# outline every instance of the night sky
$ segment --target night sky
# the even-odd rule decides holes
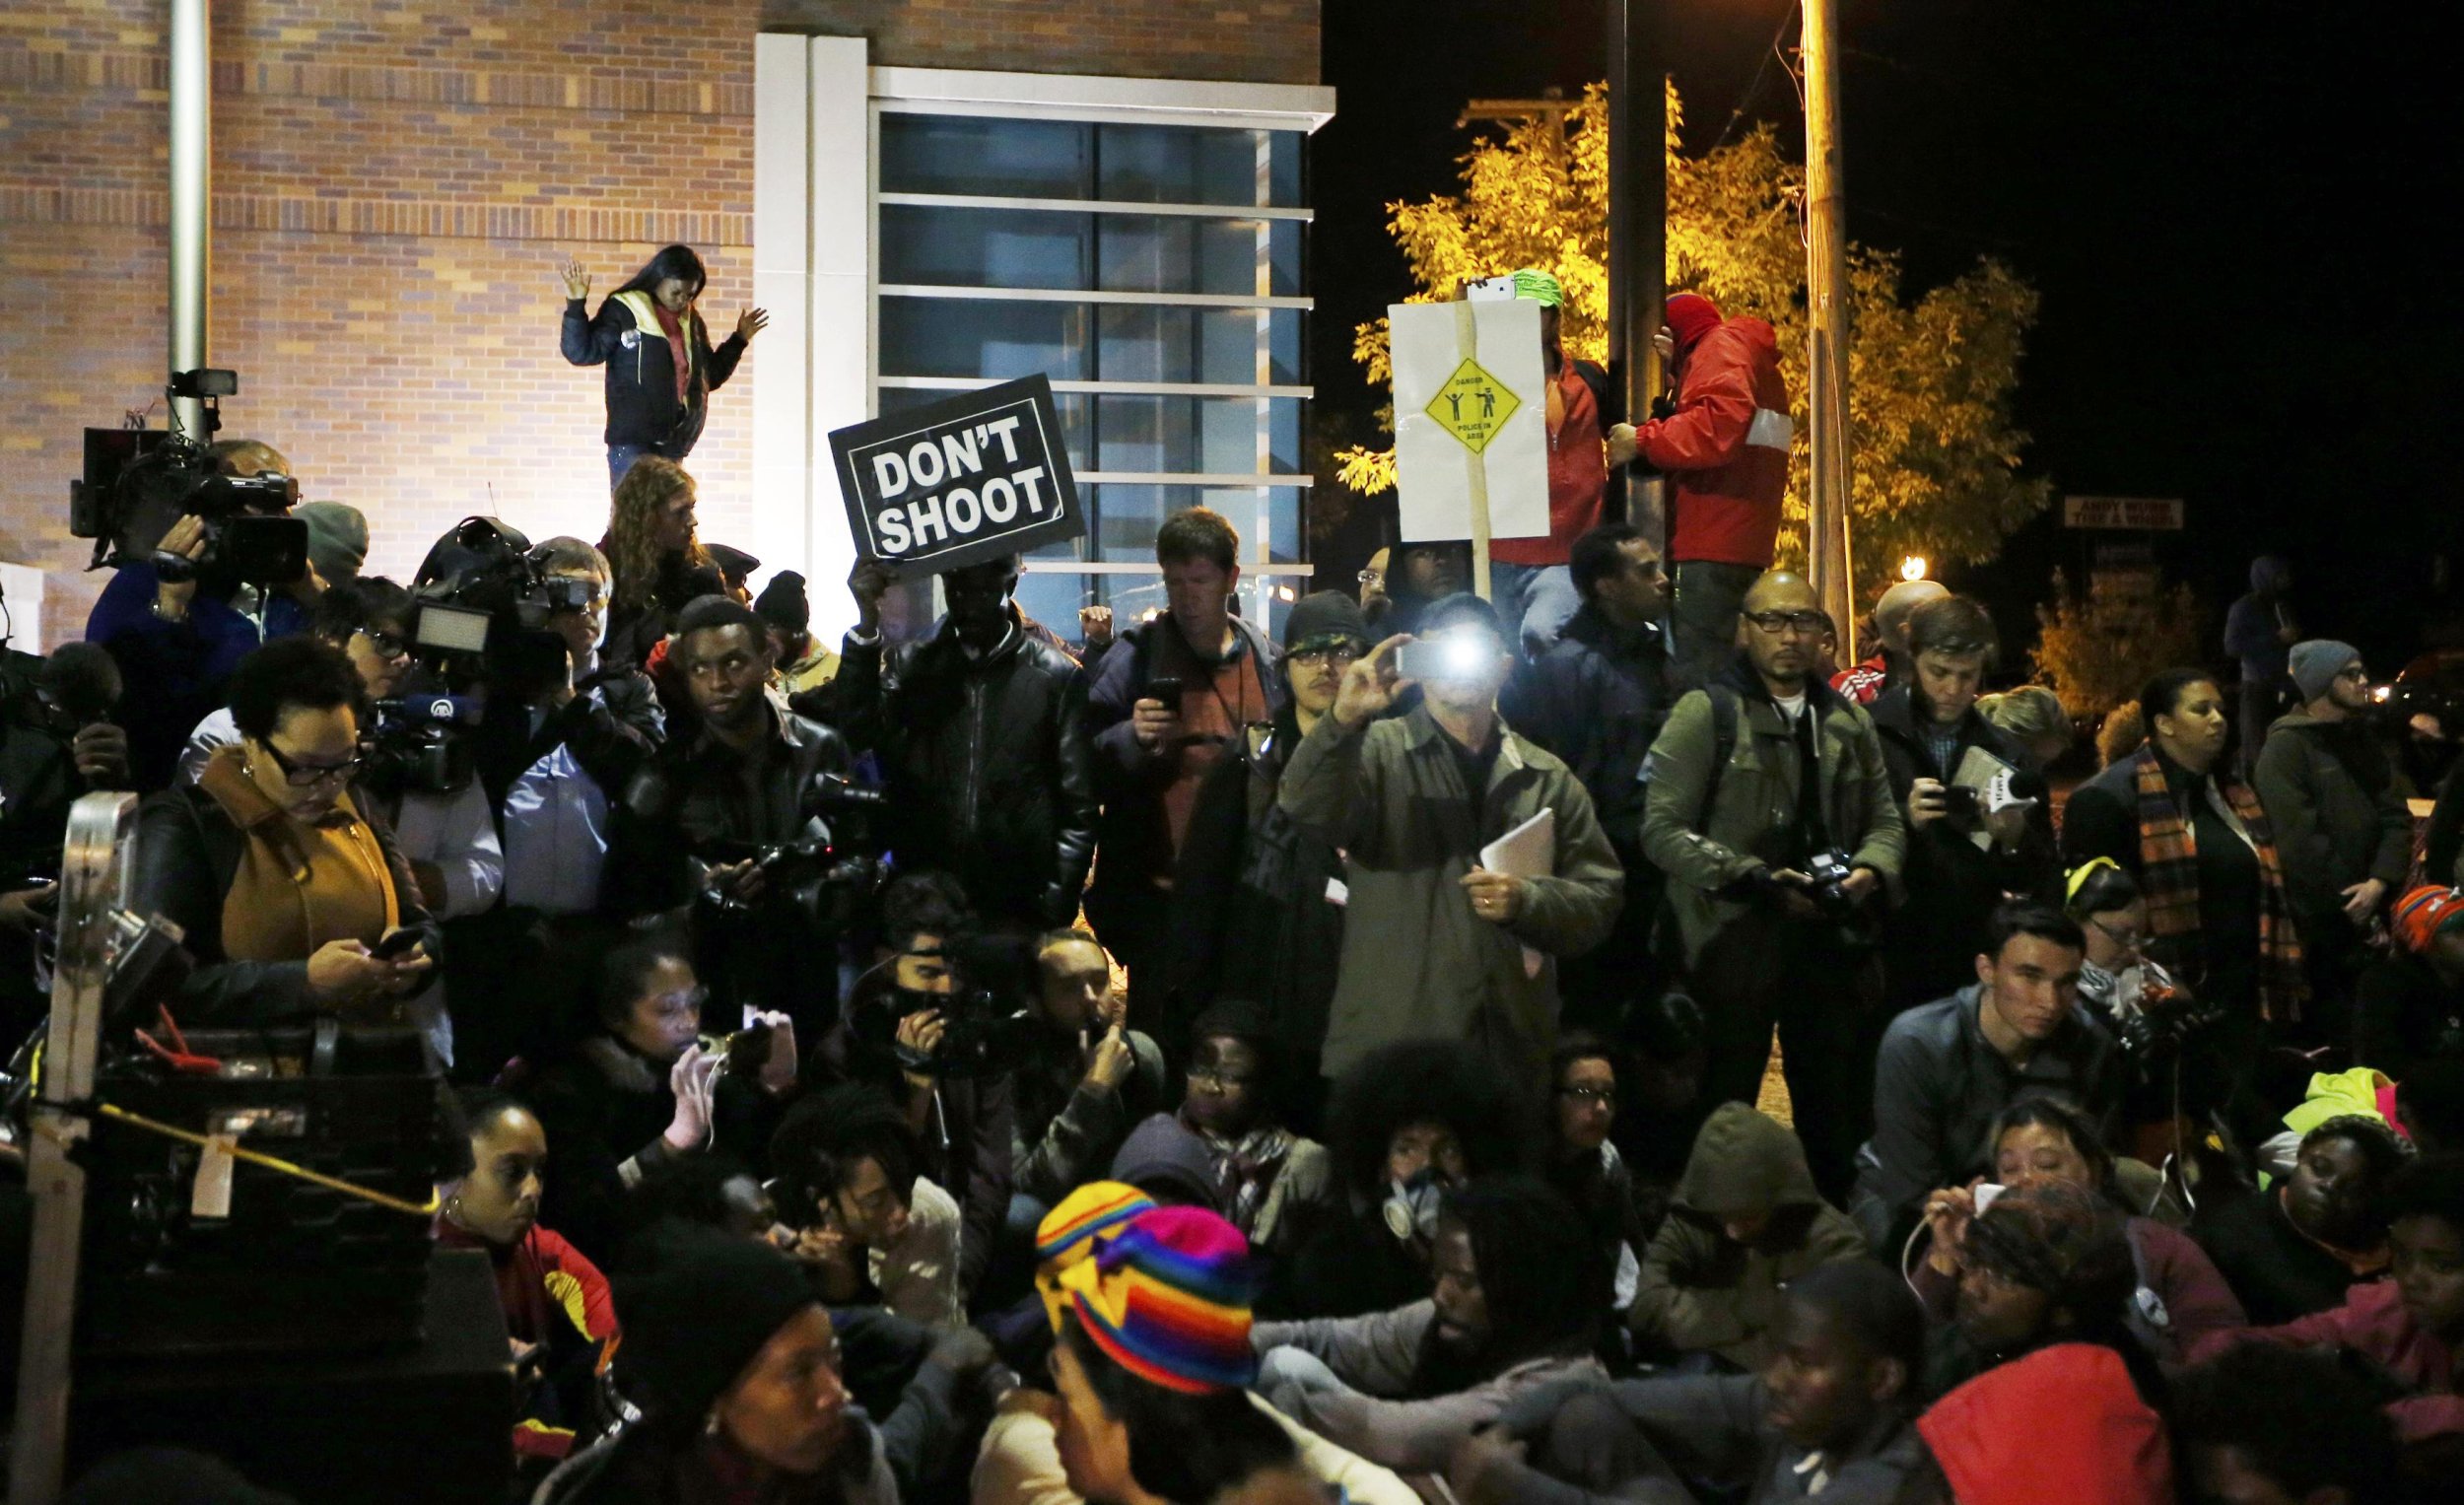
[[[2002,257],[2044,295],[2017,400],[2033,442],[2026,466],[2069,493],[2185,497],[2191,526],[2159,551],[2171,578],[2195,584],[2219,621],[2257,547],[2294,558],[2308,626],[2356,641],[2382,665],[2413,650],[2432,554],[2459,541],[2449,449],[2464,382],[2452,344],[2459,326],[2452,73],[2457,25],[2436,7],[2230,5],[2205,0],[1845,0],[1842,29],[1846,186],[1853,239],[1903,252],[1912,290],[1954,275],[1982,253]],[[1451,125],[1469,97],[1527,97],[1602,76],[1605,43],[1598,0],[1331,0],[1325,10],[1324,80],[1339,90],[1338,115],[1315,140],[1315,377],[1325,427],[1365,441],[1376,401],[1347,358],[1352,326],[1407,291],[1402,261],[1383,229],[1384,201],[1451,191],[1463,137]],[[1788,77],[1763,61],[1786,9],[1776,0],[1675,0],[1665,13],[1669,66],[1686,103],[1686,150],[1708,146],[1739,103],[1800,150],[1803,124]],[[2016,537],[1995,566],[1944,574],[1992,602],[2008,631],[2023,628],[2056,564],[2081,565],[2086,541],[2045,518]]]

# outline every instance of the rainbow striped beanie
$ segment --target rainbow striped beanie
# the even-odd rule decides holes
[[[1056,1333],[1066,1305],[1056,1279],[1061,1269],[1090,1258],[1099,1239],[1113,1234],[1133,1217],[1157,1206],[1150,1197],[1124,1183],[1105,1181],[1088,1184],[1071,1192],[1039,1223],[1035,1247],[1037,1263],[1036,1285]]]
[[[1062,1269],[1057,1280],[1087,1335],[1114,1361],[1143,1380],[1185,1394],[1203,1394],[1244,1389],[1256,1378],[1256,1357],[1250,1341],[1254,1277],[1247,1240],[1215,1213],[1189,1207],[1162,1207],[1136,1215],[1096,1250],[1095,1257]]]

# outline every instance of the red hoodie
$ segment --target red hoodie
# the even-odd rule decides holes
[[[1703,561],[1768,568],[1773,560],[1787,479],[1791,424],[1774,332],[1767,322],[1733,316],[1707,332],[1685,353],[1676,413],[1637,428],[1637,450],[1655,467],[1668,474],[1672,490],[1669,557],[1672,563]]]
[[[2174,1500],[2169,1445],[2163,1421],[2141,1401],[2121,1357],[2102,1345],[2055,1344],[1989,1371],[1950,1392],[1919,1419],[1918,1429],[1961,1505],[2168,1505]]]

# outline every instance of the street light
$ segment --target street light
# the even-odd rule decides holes
[[[1903,556],[1898,572],[1900,579],[1904,581],[1913,582],[1927,579],[1929,562],[1924,556]]]

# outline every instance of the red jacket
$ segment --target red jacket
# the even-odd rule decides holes
[[[2123,1361],[2108,1347],[2071,1343],[2052,1345],[1985,1372],[1943,1397],[1918,1420],[1919,1431],[1962,1505],[2170,1505],[2173,1498],[2171,1458],[2164,1422],[2139,1399]]]
[[[1549,532],[1541,537],[1493,539],[1490,552],[1493,561],[1532,567],[1561,566],[1569,562],[1572,542],[1604,519],[1608,476],[1603,416],[1592,378],[1596,375],[1605,387],[1606,376],[1595,367],[1587,369],[1570,358],[1563,359],[1554,382],[1563,404],[1560,424],[1548,433]]]
[[[619,1329],[609,1284],[593,1264],[555,1232],[534,1225],[513,1246],[495,1246],[440,1218],[437,1239],[447,1248],[484,1248],[493,1262],[509,1335],[522,1343],[540,1345],[537,1373],[513,1431],[513,1451],[519,1457],[562,1460],[576,1442],[576,1426],[586,1420],[590,1386],[612,1352]]]
[[[2192,1361],[2204,1361],[2244,1340],[2299,1347],[2332,1346],[2357,1352],[2421,1393],[2393,1402],[2386,1407],[2402,1442],[2409,1445],[2444,1435],[2464,1434],[2464,1398],[2453,1393],[2457,1376],[2453,1349],[2420,1325],[2404,1305],[2396,1281],[2383,1280],[2353,1286],[2343,1307],[2273,1327],[2213,1334],[2193,1346]]]
[[[1772,564],[1788,473],[1790,425],[1788,396],[1780,375],[1776,338],[1770,325],[1758,319],[1735,316],[1702,336],[1685,356],[1676,413],[1637,428],[1637,450],[1656,468],[1668,474],[1672,488],[1669,557],[1672,563],[1705,561],[1767,568]]]

